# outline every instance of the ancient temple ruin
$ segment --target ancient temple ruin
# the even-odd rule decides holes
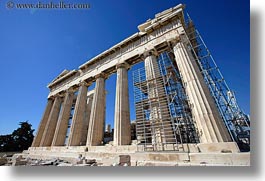
[[[76,70],[65,70],[48,85],[50,92],[48,96],[47,104],[36,135],[34,140],[26,155],[32,158],[58,157],[62,158],[73,157],[80,154],[88,158],[94,158],[110,165],[121,155],[130,155],[132,165],[250,165],[250,123],[249,119],[238,106],[234,95],[225,82],[209,51],[191,19],[184,12],[185,6],[181,4],[157,14],[153,18],[138,26],[139,31],[83,64]],[[108,144],[104,143],[106,98],[105,81],[111,74],[117,74],[113,142]],[[132,141],[128,85],[128,69],[140,62],[144,62],[144,67],[133,72],[133,79],[134,93],[134,100],[136,119],[134,123],[136,140]],[[94,81],[96,85],[94,90],[88,92],[88,88]]]

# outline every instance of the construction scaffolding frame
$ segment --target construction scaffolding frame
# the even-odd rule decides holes
[[[170,57],[169,52],[161,53],[157,59],[158,67],[155,71],[158,76],[149,80],[146,75],[146,70],[143,68],[138,69],[133,72],[134,93],[134,97],[136,117],[136,133],[139,147],[141,144],[144,148],[144,151],[185,151],[183,144],[190,143],[198,143],[199,141],[196,127],[193,122],[190,107],[189,109],[188,101],[181,79],[180,75],[175,64],[174,59]]]
[[[189,15],[187,14],[185,29],[186,33],[185,35],[188,41],[189,47],[195,60],[198,64],[205,81],[218,108],[220,114],[225,124],[228,129],[232,139],[237,143],[241,151],[250,151],[250,121],[249,117],[244,113],[237,103],[236,98],[234,93],[228,86],[217,65],[216,64],[214,59],[201,36],[198,30],[196,29],[194,24]]]
[[[184,151],[183,146],[184,143],[198,143],[199,141],[197,128],[192,119],[192,114],[188,102],[188,98],[185,92],[178,69],[175,62],[172,50],[170,50],[159,55],[157,60],[159,65],[156,71],[161,74],[153,79],[147,79],[145,69],[143,68],[133,71],[134,97],[136,113],[136,130],[138,145],[143,145],[145,151],[161,151],[165,150]],[[197,29],[187,13],[187,18],[183,15],[185,22],[184,26],[185,30],[185,37],[188,48],[198,65],[217,107],[220,114],[226,126],[233,141],[236,141],[241,151],[250,151],[250,120],[249,116],[245,114],[239,106],[236,99],[235,94],[228,86],[217,65],[214,59]],[[161,93],[154,93],[155,90]],[[168,112],[167,116],[163,115]],[[167,140],[169,136],[170,141]],[[160,131],[156,131],[158,128]]]

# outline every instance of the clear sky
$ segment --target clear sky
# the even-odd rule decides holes
[[[18,127],[18,122],[28,120],[36,130],[46,105],[47,96],[49,91],[46,85],[65,69],[78,69],[78,66],[138,31],[137,26],[148,19],[153,18],[155,14],[180,3],[186,4],[186,8],[201,34],[217,63],[230,88],[235,91],[238,102],[245,113],[249,114],[250,110],[250,15],[249,0],[221,0],[217,1],[207,0],[185,0],[181,1],[175,0],[146,1],[134,0],[129,1],[119,0],[96,0],[68,0],[72,3],[85,2],[90,4],[90,9],[80,10],[37,9],[33,10],[25,9],[6,9],[6,1],[0,1],[0,80],[1,85],[0,92],[0,134],[8,134]],[[113,124],[116,75],[112,75],[106,82],[107,96],[107,123]],[[135,118],[133,106],[133,98],[132,85],[130,83],[131,119]],[[31,3],[36,1],[31,0],[15,1]],[[132,73],[136,66],[129,73],[130,78]],[[49,1],[39,0],[44,3]]]

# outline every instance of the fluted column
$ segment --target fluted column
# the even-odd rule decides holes
[[[56,128],[55,133],[52,144],[52,146],[62,146],[64,145],[67,132],[68,124],[70,115],[73,102],[74,96],[73,90],[68,90],[65,95],[63,104],[62,105],[61,113],[60,114]]]
[[[88,132],[89,124],[91,111],[93,98],[93,93],[87,96],[87,100],[85,114],[84,124],[82,132],[82,143],[86,144],[87,140],[87,136]]]
[[[91,112],[89,125],[87,141],[87,146],[94,146],[101,145],[104,137],[105,114],[105,78],[103,74],[99,74],[101,75],[96,76],[96,85],[94,94],[93,99]]]
[[[87,90],[87,86],[85,82],[82,82],[79,88],[77,99],[74,112],[73,118],[71,126],[68,144],[68,146],[79,146],[84,144],[86,143],[82,143],[82,130],[84,125],[85,111],[86,106]]]
[[[43,135],[40,145],[40,146],[44,147],[47,146],[51,146],[54,135],[54,134],[60,111],[61,101],[61,97],[57,96],[56,96],[50,113],[45,129]]]
[[[124,64],[119,64],[121,65],[117,65],[117,72],[116,93],[115,109],[114,130],[114,145],[118,146],[119,145],[128,145],[131,143],[131,139],[130,118],[129,104],[128,85],[128,74],[127,69],[129,68],[128,65]]]
[[[49,115],[51,111],[53,103],[53,99],[49,98],[47,102],[47,104],[43,115],[39,126],[38,129],[38,131],[33,141],[32,146],[33,147],[39,147],[40,145],[41,139],[42,139],[45,128],[48,121]]]
[[[208,88],[204,80],[199,68],[192,55],[190,51],[189,52],[186,45],[188,40],[184,37],[182,37],[181,41],[175,43],[173,48],[176,61],[179,70],[182,76],[182,81],[183,81],[186,93],[188,96],[192,110],[192,113],[200,134],[200,143],[226,142],[231,141],[228,131],[225,125],[220,116],[216,106]]]
[[[168,104],[162,77],[161,76],[156,56],[153,53],[149,52],[150,53],[146,53],[144,62],[145,64],[145,69],[148,91],[148,95],[150,107],[150,119],[152,126],[153,124],[154,129],[152,133],[152,141],[158,145],[162,145],[162,143],[173,143],[175,142],[175,138],[174,133],[172,126],[170,113],[168,108]]]

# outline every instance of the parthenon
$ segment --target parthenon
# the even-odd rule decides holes
[[[47,85],[50,91],[47,100],[47,104],[32,145],[27,152],[27,156],[34,158],[59,157],[74,157],[80,153],[87,158],[93,158],[101,160],[105,165],[112,165],[120,155],[129,155],[131,164],[135,166],[162,165],[174,166],[191,165],[250,165],[250,154],[249,150],[250,130],[249,126],[250,122],[247,116],[242,113],[235,101],[233,92],[227,87],[213,61],[211,55],[191,19],[184,14],[185,5],[179,4],[156,15],[138,26],[139,31],[78,67],[78,70],[65,70]],[[113,74],[117,74],[116,87],[115,110],[113,141],[104,141],[105,130],[106,98],[105,80]],[[128,71],[133,65],[143,62],[143,68],[133,72],[133,79],[134,93],[136,136],[135,141],[131,134],[131,127],[128,81]],[[95,81],[95,88],[89,91],[88,89]]]

